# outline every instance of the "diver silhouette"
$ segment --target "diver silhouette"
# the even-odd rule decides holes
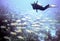
[[[33,9],[36,10],[37,13],[37,10],[42,10],[43,11],[47,9],[48,8],[56,6],[54,5],[49,5],[49,4],[44,7],[38,4],[37,5],[38,0],[35,4],[35,1],[32,5],[31,3]]]

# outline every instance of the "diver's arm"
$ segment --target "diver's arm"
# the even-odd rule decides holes
[[[36,1],[36,5],[38,2],[39,1]]]
[[[38,12],[37,8],[36,11],[37,12]]]

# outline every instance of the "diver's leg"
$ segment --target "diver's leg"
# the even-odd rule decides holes
[[[44,10],[48,8],[49,8],[50,5],[49,4],[45,6],[44,9]]]
[[[53,8],[57,6],[55,5],[48,5],[50,4],[46,5],[45,7],[39,6],[38,8],[41,10],[45,10],[49,8]]]
[[[56,5],[48,5],[50,4],[47,5],[44,7],[45,9],[50,8],[56,7]]]
[[[37,8],[36,11],[37,12],[38,12]]]
[[[44,7],[40,6],[39,8],[40,10],[44,10],[48,8],[49,8],[49,4]]]
[[[48,6],[52,8],[58,7],[56,5],[53,4],[51,5]]]

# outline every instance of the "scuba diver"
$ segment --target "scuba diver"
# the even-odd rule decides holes
[[[31,3],[33,9],[36,10],[37,13],[37,10],[42,10],[42,11],[46,10],[46,9],[51,7],[55,7],[55,5],[49,5],[49,4],[44,7],[36,3],[38,3],[38,0],[35,4],[35,1],[32,5]]]

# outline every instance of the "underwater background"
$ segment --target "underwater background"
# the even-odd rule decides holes
[[[46,6],[48,4],[52,5],[53,4],[57,6],[54,8],[49,8],[44,11],[37,10],[39,11],[37,13],[36,11],[32,9],[31,3],[34,3],[34,1],[36,2],[37,0],[4,0],[0,0],[0,41],[60,41],[60,8],[59,3],[60,5],[60,0],[38,0],[38,3],[39,4],[43,5],[41,6]]]

